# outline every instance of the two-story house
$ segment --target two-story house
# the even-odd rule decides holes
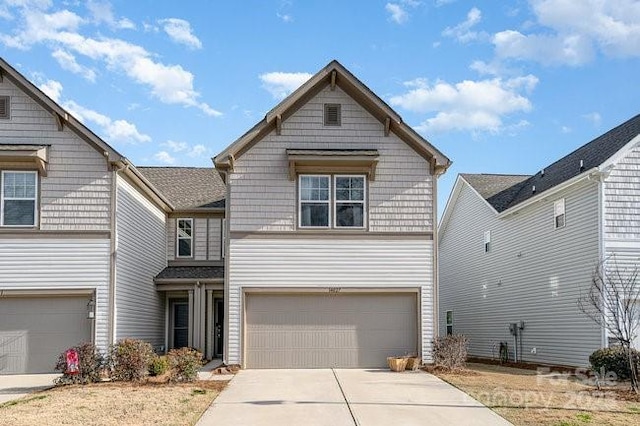
[[[225,326],[224,361],[250,368],[384,367],[387,356],[414,353],[430,361],[432,340],[437,330],[436,210],[437,178],[451,164],[445,156],[402,121],[401,117],[339,63],[334,60],[268,113],[266,117],[216,157],[213,163],[226,182],[226,244],[224,294]]]
[[[335,60],[267,114],[265,118],[214,159],[215,168],[136,167],[4,62],[0,63],[0,374],[51,371],[58,352],[86,340],[103,350],[119,339],[130,337],[150,341],[159,353],[182,345],[198,348],[208,357],[251,368],[280,367],[383,367],[387,356],[417,354],[429,362],[431,342],[437,330],[437,258],[436,217],[437,179],[449,166],[450,160],[406,125],[395,112]]]
[[[164,346],[164,298],[156,290],[152,278],[166,266],[166,242],[167,213],[173,207],[126,159],[48,97],[5,61],[0,59],[0,374],[51,371],[59,352],[82,341],[93,341],[103,350],[118,338],[133,337],[149,340],[159,350]]]
[[[470,338],[470,355],[486,358],[498,358],[501,342],[506,342],[510,358],[536,363],[576,366],[586,366],[593,351],[610,343],[606,330],[596,325],[579,308],[577,300],[588,293],[595,268],[603,261],[622,273],[640,270],[640,116],[636,116],[532,175],[460,174],[450,196],[439,227],[440,269],[440,325],[442,333],[462,333]],[[517,339],[511,333],[509,324],[515,324]]]

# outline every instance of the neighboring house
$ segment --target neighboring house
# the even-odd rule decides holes
[[[388,356],[418,353],[428,362],[431,358],[431,342],[437,330],[436,211],[437,178],[450,164],[449,160],[402,121],[401,117],[335,60],[265,115],[267,116],[213,160],[227,184],[226,210],[225,303],[225,362],[249,368],[382,367]]]
[[[0,59],[0,374],[52,371],[59,352],[82,341],[91,341],[103,349],[116,339],[132,337],[148,340],[159,349],[165,345],[164,298],[155,289],[153,277],[166,266],[165,234],[167,212],[173,208],[140,174],[127,160],[49,98],[7,63]]]
[[[529,362],[577,366],[588,366],[588,357],[594,350],[608,345],[609,341],[606,331],[594,323],[579,310],[577,300],[588,291],[594,270],[601,260],[628,271],[640,267],[640,114],[613,129],[531,176],[460,174],[446,206],[439,228],[440,284],[440,333],[460,333],[470,338],[469,353],[474,357],[497,358],[500,342],[507,342],[511,360],[517,347],[519,359]],[[521,340],[516,347],[508,326],[517,322]]]
[[[0,374],[51,371],[58,353],[83,341],[94,342],[103,352],[115,341],[128,337],[148,340],[159,353],[174,347],[192,346],[207,356],[249,368],[280,367],[377,367],[385,365],[387,356],[415,353],[430,361],[431,342],[437,330],[436,205],[438,176],[446,171],[450,161],[402,121],[401,117],[337,62],[330,63],[215,159],[215,168],[136,167],[0,59],[0,365]]]

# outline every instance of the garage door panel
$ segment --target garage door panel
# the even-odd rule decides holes
[[[275,368],[384,367],[387,356],[417,352],[417,331],[416,294],[386,294],[342,294],[338,295],[314,294],[285,295],[279,294],[249,294],[246,299],[246,363],[248,368]]]
[[[89,299],[85,297],[20,297],[0,299],[0,374],[13,374],[53,372],[57,357],[63,350],[83,342],[91,341],[91,321],[86,318],[86,306]]]

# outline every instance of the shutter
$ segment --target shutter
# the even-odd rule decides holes
[[[341,126],[341,104],[324,104],[324,124],[328,126]]]

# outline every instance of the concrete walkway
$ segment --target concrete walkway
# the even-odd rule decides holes
[[[61,375],[59,374],[30,374],[26,375],[0,375],[0,404],[9,401],[20,398],[29,394],[29,393],[50,388],[54,386],[53,380]]]
[[[322,369],[318,370],[241,370],[205,413],[198,423],[199,426],[226,424],[259,425],[292,425],[371,426],[396,424],[405,426],[418,425],[511,425],[507,421],[459,390],[437,378],[424,372],[413,372],[395,373],[384,370],[343,369],[337,370]]]

